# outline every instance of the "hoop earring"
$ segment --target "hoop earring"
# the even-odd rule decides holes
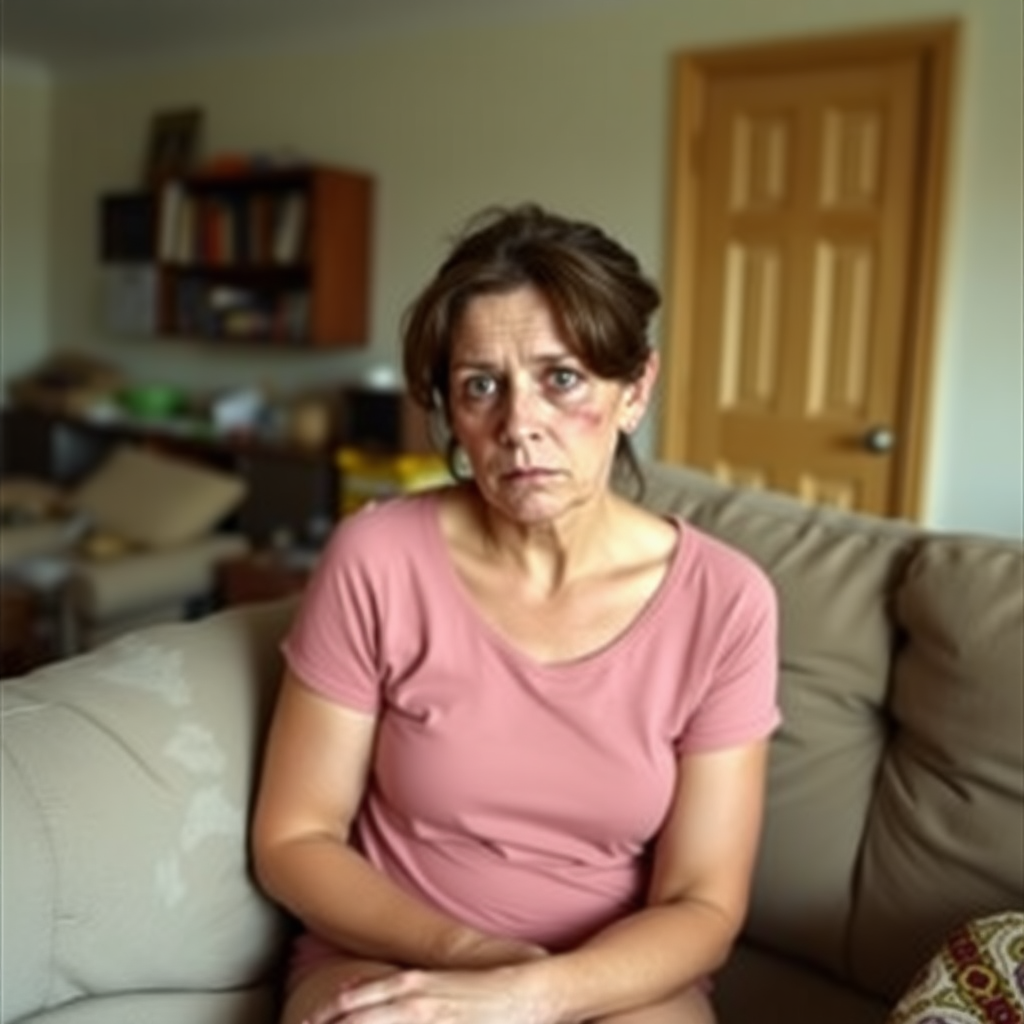
[[[473,472],[468,458],[456,439],[452,436],[448,440],[446,448],[446,462],[453,479],[459,482],[467,482],[473,480]]]

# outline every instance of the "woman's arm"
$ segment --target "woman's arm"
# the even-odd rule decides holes
[[[766,740],[724,751],[681,756],[673,806],[656,846],[647,907],[611,925],[578,949],[514,970],[546,992],[558,1020],[571,1021],[595,1018],[659,1001],[695,983],[723,964],[746,916],[751,879],[762,823],[767,752]]]
[[[316,932],[350,954],[413,967],[436,968],[472,968],[516,963],[541,952],[521,943],[488,936],[427,906],[388,880],[349,845],[350,831],[369,779],[376,728],[374,716],[343,707],[316,694],[288,670],[283,680],[267,744],[252,831],[252,848],[257,879],[266,892]]]
[[[365,1021],[398,1019],[388,1015],[414,1001],[421,1021],[467,1021],[476,1024],[559,1024],[609,1018],[621,1012],[661,1003],[707,976],[724,962],[745,916],[751,873],[760,830],[767,743],[757,742],[737,749],[681,757],[674,804],[658,841],[647,907],[615,923],[575,950],[529,963],[483,972],[407,972],[365,984],[340,994],[330,1013],[315,1020],[332,1021],[354,1011],[377,1009]]]

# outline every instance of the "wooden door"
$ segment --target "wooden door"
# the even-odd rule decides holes
[[[934,133],[935,70],[919,51],[823,52],[819,59],[805,46],[797,59],[767,60],[764,50],[746,64],[737,54],[726,66],[701,69],[698,109],[691,94],[683,183],[686,224],[678,226],[668,342],[662,457],[706,468],[730,482],[791,492],[809,501],[889,515],[913,516],[917,511],[930,340],[928,247],[934,248]]]

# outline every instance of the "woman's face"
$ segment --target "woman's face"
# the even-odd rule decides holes
[[[607,488],[619,432],[633,430],[645,408],[656,368],[653,359],[642,380],[630,385],[602,379],[589,372],[571,348],[555,314],[542,293],[531,285],[505,293],[477,296],[468,303],[454,332],[450,368],[450,415],[453,434],[468,457],[479,491],[492,506],[514,521],[527,524],[549,521],[600,496]]]

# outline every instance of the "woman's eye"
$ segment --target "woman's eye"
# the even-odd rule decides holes
[[[549,376],[550,383],[558,391],[569,391],[581,381],[582,377],[580,373],[573,369],[565,367],[557,367],[552,370]]]
[[[463,389],[466,396],[472,399],[479,399],[489,397],[495,393],[497,385],[494,378],[486,375],[476,375],[466,379],[463,384]]]

